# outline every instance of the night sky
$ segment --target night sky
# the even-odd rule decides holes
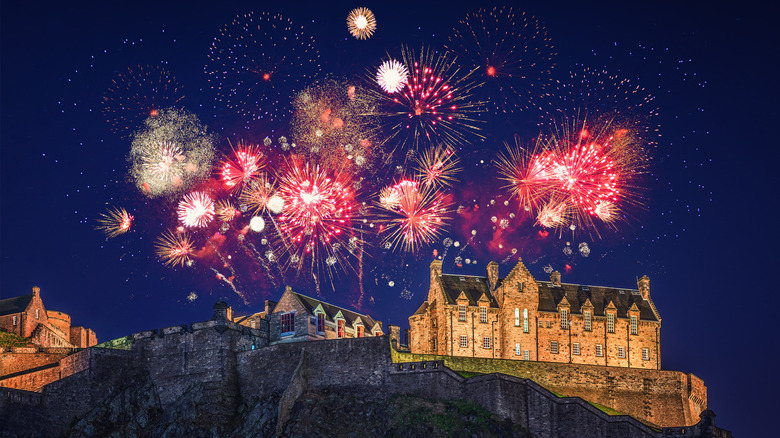
[[[629,288],[644,274],[651,278],[651,294],[662,318],[662,369],[692,372],[704,380],[718,424],[740,437],[767,436],[771,397],[780,390],[773,366],[778,359],[772,298],[779,260],[776,203],[778,149],[769,134],[778,119],[777,32],[769,11],[741,3],[724,10],[705,2],[607,2],[599,5],[570,1],[511,4],[541,21],[554,47],[547,99],[539,98],[539,105],[553,105],[573,72],[603,71],[642,87],[659,114],[649,124],[660,129],[635,192],[642,202],[625,208],[626,218],[597,236],[582,229],[548,234],[520,211],[496,177],[493,161],[515,134],[528,141],[538,135],[546,113],[528,108],[507,116],[475,113],[482,135],[457,146],[462,168],[458,184],[448,192],[456,212],[438,238],[414,254],[384,250],[378,237],[368,237],[362,268],[334,269],[335,277],[320,276],[319,294],[327,302],[360,309],[386,324],[408,325],[407,319],[427,296],[429,262],[446,251],[444,272],[482,275],[489,260],[501,262],[500,275],[506,275],[520,256],[537,279],[547,279],[546,267],[561,270],[563,282]],[[204,71],[212,42],[227,22],[250,12],[280,13],[314,38],[321,68],[316,78],[337,78],[356,83],[366,80],[387,56],[396,58],[402,44],[442,49],[458,22],[478,7],[431,2],[281,2],[277,5],[243,2],[164,2],[111,5],[105,2],[2,4],[0,51],[1,178],[0,207],[0,299],[26,294],[39,285],[46,307],[71,314],[74,324],[91,327],[101,342],[139,331],[208,319],[213,303],[223,297],[240,314],[261,310],[265,299],[277,299],[287,283],[303,294],[318,295],[310,276],[276,270],[272,282],[243,246],[228,241],[238,235],[233,228],[214,246],[227,263],[207,248],[219,225],[194,233],[197,247],[205,248],[191,267],[166,267],[154,253],[154,240],[175,225],[178,196],[151,199],[139,191],[129,175],[130,131],[116,133],[103,115],[103,97],[118,74],[140,65],[163,67],[172,73],[184,97],[174,105],[194,112],[216,137],[217,158],[242,139],[260,144],[266,138],[292,137],[289,117],[251,122],[222,103]],[[349,35],[344,21],[351,8],[367,5],[377,17],[378,28],[373,38],[359,42]],[[124,207],[136,217],[131,232],[109,239],[94,227],[109,207]],[[386,169],[369,175],[358,197],[372,205],[377,197],[375,188],[392,184],[396,174]],[[292,95],[315,81],[307,78],[288,90],[281,86],[281,107],[289,107]],[[495,230],[490,217],[508,218],[510,212],[518,213],[506,230]],[[213,269],[225,274],[246,298],[245,302]],[[214,180],[200,184],[217,192]],[[444,247],[447,237],[461,246]],[[260,235],[245,236],[259,246]]]

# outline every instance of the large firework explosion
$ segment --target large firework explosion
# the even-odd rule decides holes
[[[447,48],[457,54],[459,62],[466,68],[477,70],[475,77],[480,83],[476,93],[488,104],[488,108],[494,112],[510,113],[518,109],[525,109],[534,104],[535,100],[545,94],[547,87],[551,83],[550,72],[554,65],[554,49],[545,29],[535,17],[511,7],[495,7],[491,10],[481,9],[466,16],[455,29],[447,44]]]
[[[390,247],[413,253],[417,251],[423,246],[437,240],[448,219],[448,209],[451,204],[447,196],[436,190],[431,185],[422,184],[418,181],[404,179],[393,185],[382,190],[378,205],[383,213],[384,233],[383,242],[386,247]]]
[[[258,14],[250,13],[238,16],[230,23],[221,28],[210,49],[209,60],[205,68],[212,88],[216,90],[220,104],[250,120],[265,119],[278,120],[290,114],[289,100],[292,93],[320,72],[319,55],[313,37],[307,34],[302,27],[294,25],[292,21],[280,15],[263,12]]]

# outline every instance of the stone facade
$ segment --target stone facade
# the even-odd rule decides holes
[[[520,261],[505,278],[499,278],[498,263],[490,262],[485,277],[442,274],[441,261],[431,263],[428,298],[409,319],[410,326],[409,347],[413,353],[418,353],[612,366],[633,368],[660,369],[660,317],[649,295],[649,279],[644,277],[638,281],[638,289],[634,290],[563,284],[557,271],[553,273],[549,282],[536,280]]]

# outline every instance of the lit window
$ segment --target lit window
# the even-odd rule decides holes
[[[295,322],[295,318],[294,320],[295,312],[287,313],[281,315],[281,335],[286,335],[293,334],[295,330],[294,324]]]
[[[543,328],[543,321],[541,320],[539,320],[539,327],[542,328]]]
[[[358,326],[357,329],[357,336],[358,338],[362,338],[364,335],[364,327],[362,326]]]
[[[568,329],[568,310],[566,309],[560,309],[561,329]]]
[[[584,324],[584,330],[586,331],[590,331],[592,330],[591,321],[591,312],[589,311],[585,311],[583,312]]]
[[[343,319],[339,319],[337,323],[338,331],[338,338],[343,338],[345,335],[345,322]]]
[[[525,309],[523,311],[523,331],[528,334],[529,330],[528,311],[529,310]]]
[[[466,348],[468,345],[468,339],[466,335],[461,335],[460,338],[460,347],[462,348]]]
[[[437,340],[436,338],[432,338],[431,342],[432,350],[435,351],[437,347]]]
[[[521,353],[520,343],[516,343],[515,348],[515,354],[519,356]]]
[[[16,326],[17,324],[17,317],[15,314],[13,317],[13,325]]]
[[[614,314],[610,314],[612,313],[608,314],[608,327],[607,329],[609,333],[614,333],[615,331],[615,327]]]
[[[598,357],[602,357],[603,355],[603,347],[601,344],[597,344],[596,347],[596,356]]]
[[[638,330],[637,329],[637,318],[635,315],[631,315],[630,319],[631,329],[631,334],[633,335],[637,335]]]
[[[649,349],[647,348],[643,348],[642,351],[642,359],[647,361],[648,359],[649,361]]]
[[[551,328],[551,321],[547,320],[549,321],[546,321],[546,324],[547,328]]]
[[[480,306],[480,322],[482,323],[486,323],[487,321],[487,307],[483,306]]]
[[[490,347],[491,349],[491,338],[489,337],[484,337],[483,340],[483,348],[489,349]]]
[[[39,309],[35,309],[35,319],[39,319]]]
[[[464,305],[460,305],[458,306],[459,310],[459,321],[463,322],[466,321],[466,306]]]
[[[621,358],[625,358],[625,347],[621,346],[619,346],[618,349],[618,357]]]
[[[528,361],[529,359],[530,361],[530,354],[529,350],[524,350],[524,360]]]
[[[519,308],[515,308],[515,326],[519,326],[520,324],[520,313]]]
[[[325,331],[325,315],[322,313],[318,313],[317,316],[317,332],[320,333],[324,333]]]
[[[558,354],[558,342],[556,341],[551,341],[551,353],[556,354]]]
[[[576,355],[580,355],[580,344],[578,343],[573,343],[572,346],[572,354]]]

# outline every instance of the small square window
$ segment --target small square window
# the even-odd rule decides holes
[[[491,348],[491,338],[489,337],[484,337],[483,340],[483,348],[487,349]]]
[[[603,347],[601,344],[597,344],[596,347],[596,356],[598,357],[602,357],[603,355]]]
[[[625,358],[625,347],[621,346],[619,346],[618,349],[618,357],[621,358]]]
[[[551,353],[554,354],[558,354],[558,342],[556,341],[551,341]]]
[[[460,338],[460,347],[462,348],[466,348],[468,345],[468,339],[466,335],[461,335]]]
[[[649,360],[649,349],[647,348],[643,348],[642,351],[642,359],[646,361]]]
[[[576,355],[580,355],[580,344],[578,343],[573,343],[572,346],[572,354]]]

